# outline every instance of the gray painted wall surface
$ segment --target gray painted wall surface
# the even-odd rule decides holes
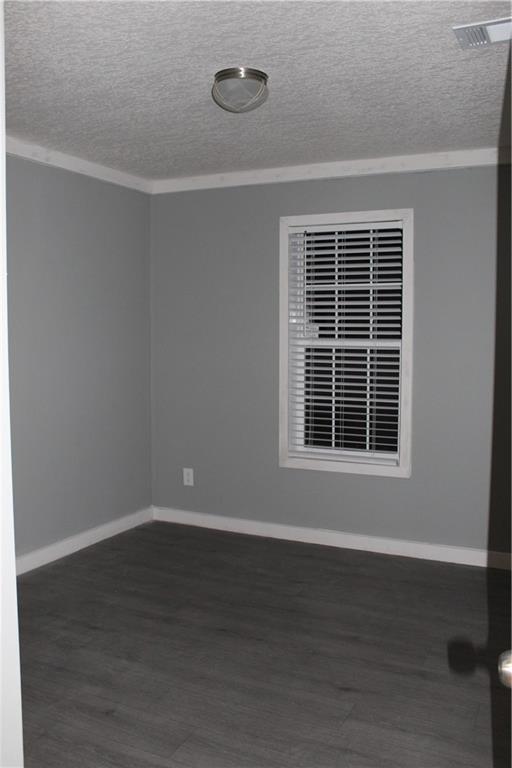
[[[151,199],[152,301],[152,432],[153,504],[187,510],[427,542],[479,547],[486,547],[490,476],[496,251],[496,170],[482,168],[201,191],[158,196]],[[412,478],[402,479],[278,468],[278,277],[279,217],[283,215],[413,207],[415,216],[415,312],[412,459]],[[195,487],[182,486],[181,467],[195,468]]]
[[[236,188],[148,197],[126,189],[17,158],[7,158],[7,198],[11,379],[16,537],[18,555],[153,504],[217,514],[438,543],[485,547],[490,488],[496,250],[496,171],[488,168]],[[407,480],[278,468],[278,239],[279,215],[413,206],[415,213],[415,337],[413,403],[412,477]],[[151,236],[153,445],[150,451],[149,355],[149,249]],[[182,487],[182,466],[195,467],[195,488]],[[152,452],[153,490],[149,479]]]
[[[7,164],[7,228],[14,495],[17,553],[24,553],[150,505],[149,302],[149,198],[143,194],[72,173],[9,157]]]

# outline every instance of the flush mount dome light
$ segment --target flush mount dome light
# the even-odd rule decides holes
[[[268,94],[267,83],[268,77],[265,72],[255,69],[243,67],[236,67],[221,70],[215,74],[212,96],[215,102],[223,109],[234,113],[240,113],[252,110],[261,105],[266,99]]]

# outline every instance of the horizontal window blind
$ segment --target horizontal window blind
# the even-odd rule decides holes
[[[401,221],[290,228],[288,238],[288,448],[290,456],[319,456],[336,459],[340,457],[398,463],[400,447],[400,401],[403,292],[403,233]]]

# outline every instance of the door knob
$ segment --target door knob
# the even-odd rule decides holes
[[[501,654],[499,658],[498,665],[499,676],[502,683],[506,686],[510,688],[512,687],[512,651],[509,650]]]

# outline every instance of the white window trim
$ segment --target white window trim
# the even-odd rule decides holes
[[[279,466],[289,468],[387,476],[407,478],[411,475],[412,390],[413,316],[413,209],[391,209],[385,210],[335,213],[315,215],[288,216],[280,218],[280,351],[279,369],[280,373],[279,432]],[[347,224],[376,222],[401,221],[403,230],[403,266],[402,349],[400,389],[400,451],[398,464],[374,463],[358,457],[351,461],[348,457],[328,459],[319,459],[290,457],[288,451],[288,268],[289,251],[288,234],[291,227]]]

